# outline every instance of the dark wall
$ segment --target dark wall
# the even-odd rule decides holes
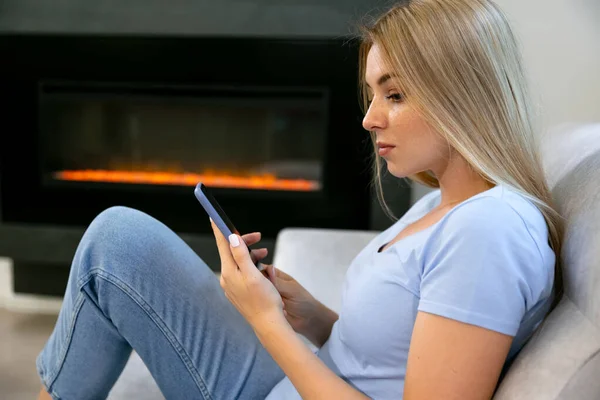
[[[381,7],[390,2],[379,0],[219,0],[214,1],[198,0],[100,0],[1,0],[0,5],[0,31],[34,32],[123,33],[189,34],[271,36],[335,36],[349,33],[352,25],[368,14],[377,14]]]
[[[136,35],[201,35],[293,37],[335,37],[353,33],[355,25],[378,15],[395,2],[388,0],[229,0],[100,0],[0,0],[0,32],[33,33],[131,34]],[[385,181],[386,198],[390,206],[401,214],[407,205],[407,196],[411,195],[408,184],[388,177]],[[384,214],[374,196],[371,212],[371,229],[384,229],[392,223]]]

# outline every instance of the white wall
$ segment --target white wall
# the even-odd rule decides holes
[[[600,0],[494,0],[506,12],[521,43],[521,47],[540,121],[540,125],[543,130],[564,122],[600,122]],[[430,190],[418,184],[414,184],[413,201],[417,200]]]
[[[600,122],[600,0],[495,0],[508,15],[521,42],[523,54],[534,96],[538,98],[543,126],[547,128],[563,122]]]

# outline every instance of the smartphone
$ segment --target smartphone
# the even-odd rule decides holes
[[[194,194],[207,213],[224,236],[228,239],[231,234],[235,234],[241,236],[240,234],[222,208],[216,200],[208,188],[201,182],[195,186]],[[257,262],[255,265],[262,270],[262,264]]]
[[[197,185],[194,191],[196,197],[207,213],[224,236],[227,238],[232,234],[240,235],[238,231],[214,197],[210,191],[204,184],[200,182]]]

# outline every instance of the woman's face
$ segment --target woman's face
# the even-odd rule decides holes
[[[376,134],[376,151],[385,159],[389,172],[396,177],[406,177],[421,172],[430,170],[437,174],[445,168],[449,154],[449,146],[404,99],[401,83],[385,68],[379,46],[374,44],[368,53],[365,77],[369,90],[370,105],[363,121],[363,128]]]

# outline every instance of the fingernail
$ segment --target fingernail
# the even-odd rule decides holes
[[[238,238],[236,234],[231,234],[229,237],[229,241],[232,247],[236,247],[239,246],[240,243]]]

